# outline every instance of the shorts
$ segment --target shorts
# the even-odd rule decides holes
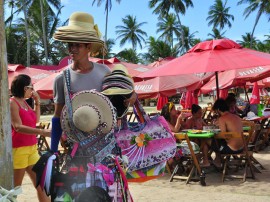
[[[13,153],[13,165],[14,169],[21,169],[26,168],[29,166],[36,164],[40,157],[38,153],[37,146],[38,145],[35,145],[31,146],[26,146],[15,148],[14,147],[12,151]]]
[[[238,154],[243,152],[243,149],[238,150],[236,151],[231,149],[227,144],[226,140],[222,139],[218,139],[220,140],[213,140],[211,145],[211,149],[216,152],[220,152],[222,154]],[[216,144],[217,143],[219,144]]]

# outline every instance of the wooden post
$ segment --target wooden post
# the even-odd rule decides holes
[[[0,0],[0,69],[0,126],[0,186],[4,187],[5,189],[9,189],[13,188],[13,169],[12,150],[11,127],[10,109],[8,87],[8,76],[6,44],[5,34],[4,17],[4,0]]]

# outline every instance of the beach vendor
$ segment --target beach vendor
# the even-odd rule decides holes
[[[71,14],[68,25],[58,28],[53,37],[56,40],[67,43],[69,54],[73,62],[55,79],[53,88],[54,94],[55,111],[52,119],[51,150],[57,152],[60,138],[62,135],[62,128],[67,135],[67,138],[73,142],[71,149],[72,155],[76,156],[88,156],[87,160],[90,171],[92,164],[95,168],[91,170],[103,170],[95,166],[99,163],[111,152],[113,146],[113,136],[107,137],[106,133],[111,135],[115,126],[115,117],[114,110],[111,104],[105,96],[99,93],[102,89],[102,83],[105,76],[112,72],[106,65],[90,62],[88,57],[106,53],[105,43],[100,39],[101,35],[96,24],[94,24],[94,19],[90,14],[82,12],[76,12]],[[136,94],[132,93],[130,98],[124,100],[123,102],[133,105],[136,99]],[[83,143],[84,147],[80,146],[82,141],[87,141]],[[88,133],[85,137],[90,137],[84,139],[83,136]],[[102,152],[104,148],[106,148],[106,152]],[[80,144],[75,143],[77,140]],[[77,170],[81,168],[76,167]]]

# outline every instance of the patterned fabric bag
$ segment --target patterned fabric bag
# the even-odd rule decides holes
[[[157,164],[153,166],[151,166],[138,170],[130,172],[127,172],[126,175],[128,182],[144,182],[160,177],[164,175],[166,165],[166,161]]]
[[[118,132],[115,132],[116,141],[118,145],[122,150],[122,155],[128,156],[128,164],[127,173],[156,165],[160,163],[165,162],[170,158],[174,156],[176,151],[176,142],[166,121],[163,116],[157,116],[150,118],[144,111],[138,100],[137,100],[134,106],[134,112],[140,122],[132,128],[127,128],[125,125],[124,128]]]

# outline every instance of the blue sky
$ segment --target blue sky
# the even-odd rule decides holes
[[[108,38],[116,38],[115,27],[122,24],[121,19],[128,15],[136,16],[138,22],[147,22],[147,24],[143,25],[142,29],[147,32],[148,36],[153,36],[157,38],[160,35],[156,33],[157,16],[151,13],[153,12],[148,7],[148,1],[144,0],[122,0],[119,5],[115,0],[112,0],[112,9],[109,14],[108,34]],[[206,19],[208,15],[209,7],[214,4],[214,0],[193,0],[194,8],[188,8],[185,16],[181,16],[182,24],[189,27],[191,33],[198,31],[195,36],[203,40],[208,38],[207,34],[210,33],[212,28],[208,26]],[[243,12],[247,5],[247,3],[237,7],[238,0],[228,0],[227,5],[231,7],[230,12],[235,18],[230,29],[226,27],[224,30],[227,30],[225,36],[233,40],[240,40],[242,35],[243,35],[247,32],[251,32],[255,21],[256,13],[252,14],[246,19],[244,19]],[[95,4],[92,8],[92,0],[62,0],[63,5],[65,6],[62,11],[61,19],[66,20],[72,12],[79,11],[87,12],[93,15],[96,23],[104,36],[105,32],[105,20],[104,3],[98,8]],[[267,17],[263,14],[256,28],[254,36],[261,40],[265,39],[264,35],[270,34],[270,22],[267,21]],[[130,48],[131,44],[126,45],[122,48],[118,47],[118,42],[117,40],[114,49],[114,53],[124,48]],[[145,49],[141,51],[145,53]]]
[[[138,22],[147,22],[147,24],[143,25],[142,29],[147,32],[148,36],[153,36],[156,38],[160,35],[156,33],[157,15],[152,14],[152,10],[148,9],[148,0],[121,0],[120,5],[114,0],[112,0],[112,9],[109,13],[108,38],[112,38],[116,39],[115,28],[118,25],[122,25],[121,19],[128,15],[136,16]],[[198,31],[195,35],[195,37],[204,40],[208,38],[207,34],[210,33],[212,28],[208,26],[206,19],[208,15],[209,7],[214,4],[214,0],[193,0],[194,8],[188,8],[185,16],[180,15],[182,24],[189,27],[191,33]],[[232,28],[230,29],[226,27],[223,31],[227,30],[225,34],[226,37],[236,41],[241,39],[241,35],[243,35],[247,32],[251,32],[255,21],[256,13],[251,14],[247,19],[244,19],[243,12],[248,5],[244,4],[240,6],[237,6],[238,0],[228,0],[227,5],[231,7],[230,14],[234,15],[235,19],[232,23]],[[105,34],[105,21],[104,2],[100,7],[92,6],[93,0],[61,0],[64,7],[62,10],[61,19],[64,22],[70,15],[70,14],[76,11],[80,11],[87,12],[93,15],[96,24],[98,24],[100,30],[103,35]],[[256,28],[254,36],[258,39],[262,40],[266,38],[263,36],[270,33],[270,22],[267,21],[267,17],[263,14]],[[113,49],[113,52],[118,52],[124,48],[131,48],[131,44],[128,44],[122,47],[118,47],[119,41],[116,41],[116,44]],[[146,52],[145,48],[139,52]]]

